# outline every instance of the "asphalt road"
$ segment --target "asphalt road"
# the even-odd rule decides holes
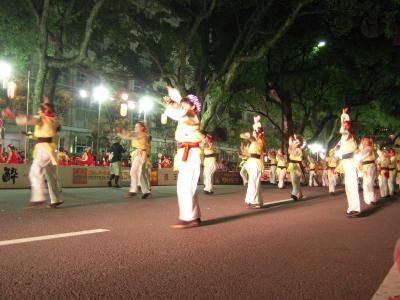
[[[247,210],[244,206],[245,189],[240,186],[217,186],[215,196],[200,195],[203,225],[198,228],[183,230],[170,229],[170,225],[176,223],[178,210],[174,187],[153,187],[152,196],[147,199],[124,199],[127,189],[98,188],[86,189],[64,189],[62,195],[66,203],[57,209],[48,209],[44,206],[33,210],[23,210],[29,199],[29,190],[0,190],[0,241],[97,229],[105,229],[110,231],[47,240],[0,246],[0,299],[371,299],[392,266],[394,245],[400,236],[400,204],[399,196],[383,201],[374,210],[363,204],[364,214],[362,218],[350,219],[344,216],[347,206],[343,191],[334,196],[328,195],[326,188],[304,188],[305,200],[297,202],[290,201],[269,205],[257,210]],[[290,198],[290,189],[279,190],[270,186],[263,186],[264,203]]]

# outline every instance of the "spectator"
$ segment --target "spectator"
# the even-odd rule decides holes
[[[112,185],[112,181],[114,178],[115,182],[115,186],[116,188],[120,188],[119,181],[119,179],[122,173],[122,164],[121,159],[122,161],[122,154],[127,151],[122,147],[120,143],[121,139],[118,137],[116,137],[113,144],[112,144],[110,153],[110,171],[111,175],[107,183],[110,188]],[[107,160],[108,162],[108,158],[107,156]]]
[[[14,147],[10,144],[8,146],[8,156],[6,162],[8,164],[19,164],[19,157]]]
[[[56,158],[57,156],[57,162],[59,166],[65,166],[69,164],[69,161],[70,159],[68,155],[64,149],[63,147],[60,147],[58,152],[57,153]]]
[[[93,166],[95,165],[95,161],[91,151],[91,148],[89,147],[87,147],[81,157],[80,160],[82,166]]]
[[[3,146],[4,145],[0,144],[0,163],[5,163],[6,161],[4,156],[3,155],[4,151]]]

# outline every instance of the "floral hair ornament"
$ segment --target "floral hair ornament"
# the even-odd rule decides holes
[[[200,101],[198,97],[192,94],[188,94],[186,98],[195,106],[198,112],[202,111],[201,110],[201,105]]]

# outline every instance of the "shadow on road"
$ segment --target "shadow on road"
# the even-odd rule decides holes
[[[391,197],[380,199],[378,201],[376,206],[370,206],[366,209],[361,211],[358,217],[367,217],[375,213],[376,213],[380,210],[385,206],[389,205],[398,200],[398,197],[396,196],[391,196]]]

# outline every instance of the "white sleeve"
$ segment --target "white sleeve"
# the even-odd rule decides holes
[[[173,103],[175,104],[169,104],[166,109],[165,112],[168,117],[176,121],[183,117],[187,114],[187,110],[183,108],[179,104]]]

